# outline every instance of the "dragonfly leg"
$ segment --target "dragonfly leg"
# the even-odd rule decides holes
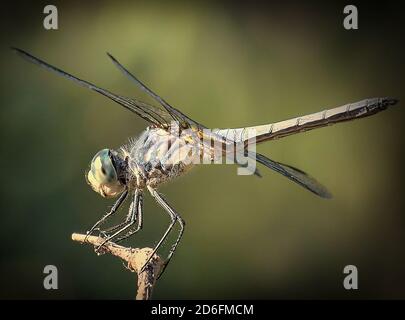
[[[124,232],[136,223],[138,215],[139,215],[139,210],[138,210],[141,194],[139,190],[135,190],[132,202],[131,203],[129,210],[129,215],[128,213],[129,221],[128,219],[123,223],[117,226],[113,227],[114,230],[119,229],[116,231],[111,235],[107,236],[101,244],[97,247],[96,252],[100,252],[99,251],[103,246],[106,242],[110,241],[120,234],[120,233]],[[123,226],[119,228],[120,225],[122,225]]]
[[[135,229],[128,231],[127,233],[120,237],[115,239],[115,243],[118,243],[128,238],[136,233],[142,229],[143,225],[143,199],[142,195],[139,197],[138,206],[136,221],[138,221],[138,223]]]
[[[161,276],[164,270],[169,262],[177,247],[177,246],[181,239],[184,232],[184,228],[185,224],[184,220],[178,214],[157,191],[149,187],[148,188],[151,194],[156,200],[163,209],[169,214],[171,218],[171,222],[169,226],[164,234],[148,258],[141,270],[142,273],[148,264],[153,256],[165,240],[176,222],[179,222],[180,226],[180,231],[176,240],[172,246],[170,250],[164,265],[161,272],[160,271],[159,277]]]
[[[166,268],[170,261],[172,256],[174,253],[176,249],[178,244],[180,241],[182,237],[184,232],[185,222],[178,214],[177,217],[177,221],[179,222],[180,228],[181,228],[178,236],[175,242],[172,246],[160,272],[157,278],[158,279],[161,277]]]
[[[125,220],[117,225],[110,227],[101,231],[105,237],[106,237],[110,236],[108,235],[122,228],[127,225],[131,221],[133,214],[133,209],[136,209],[132,206],[136,205],[136,201],[134,199],[131,203],[128,213]],[[135,217],[135,221],[139,220],[138,219],[137,214]],[[139,208],[138,206],[138,210],[139,212]],[[141,200],[141,199],[142,198],[138,199]]]
[[[103,230],[100,230],[100,232],[103,237],[107,237],[112,233],[125,226],[128,224],[131,218],[131,213],[130,210],[125,221],[113,226]]]
[[[106,214],[92,226],[92,228],[86,233],[86,237],[84,241],[86,241],[88,236],[92,234],[96,228],[103,224],[105,221],[115,213],[116,213],[118,209],[124,201],[126,198],[128,194],[128,192],[129,191],[125,190],[114,204],[108,213]]]

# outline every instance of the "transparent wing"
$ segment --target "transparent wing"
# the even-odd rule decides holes
[[[323,198],[331,198],[332,196],[328,190],[321,184],[313,178],[304,172],[298,169],[291,166],[280,163],[272,160],[268,158],[263,155],[256,153],[248,153],[249,157],[255,159],[260,163],[277,172],[285,176],[291,180],[307,189],[317,195]]]
[[[174,120],[178,122],[181,128],[187,128],[194,127],[200,130],[205,127],[187,116],[183,113],[169,104],[162,98],[154,92],[138,79],[121,64],[118,60],[114,58],[111,54],[107,53],[110,58],[116,67],[127,77],[136,84],[139,88],[145,92],[158,102],[167,112],[172,118]]]
[[[87,81],[78,78],[41,60],[22,50],[17,48],[11,48],[15,51],[23,58],[37,65],[66,78],[76,83],[81,86],[92,90],[107,97],[151,123],[159,127],[166,128],[169,126],[171,119],[170,114],[164,110],[148,104],[141,101],[114,94]]]

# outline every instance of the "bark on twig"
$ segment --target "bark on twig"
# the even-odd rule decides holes
[[[100,253],[109,253],[122,259],[127,262],[128,269],[137,273],[138,279],[137,283],[138,287],[136,297],[137,300],[149,300],[151,297],[153,288],[156,282],[158,276],[163,266],[163,261],[156,253],[152,258],[148,265],[142,273],[140,271],[142,267],[145,263],[149,255],[152,253],[153,249],[149,248],[130,248],[121,246],[111,242],[107,242],[100,251]],[[88,236],[86,242],[94,246],[99,246],[104,240],[103,238],[95,236]],[[84,243],[86,235],[82,234],[72,233],[72,240]]]

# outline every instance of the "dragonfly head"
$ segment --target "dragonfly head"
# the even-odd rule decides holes
[[[96,154],[93,158],[90,165],[90,170],[86,174],[86,178],[88,183],[92,188],[95,191],[100,194],[104,197],[114,197],[121,193],[125,190],[125,185],[121,179],[119,179],[120,173],[119,158],[112,150],[108,149],[103,149]]]

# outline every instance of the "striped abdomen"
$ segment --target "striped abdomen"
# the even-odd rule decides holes
[[[329,125],[340,122],[347,121],[368,116],[384,110],[389,106],[396,104],[398,100],[390,98],[372,98],[338,107],[307,115],[291,119],[270,124],[243,128],[231,129],[223,129],[215,130],[214,132],[236,142],[247,142],[249,138],[256,137],[256,143],[275,139],[301,132]]]

